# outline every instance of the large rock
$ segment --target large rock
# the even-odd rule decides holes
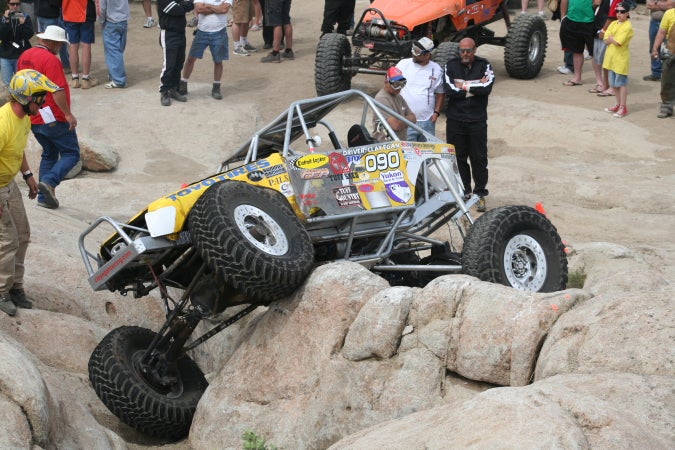
[[[500,285],[482,282],[467,276],[444,276],[436,279],[416,295],[409,323],[417,332],[404,337],[402,348],[420,344],[431,350],[443,361],[446,368],[469,379],[502,385],[521,386],[530,382],[540,347],[550,328],[557,319],[576,304],[589,298],[589,294],[580,290],[570,290],[558,293],[540,294],[526,293]]]
[[[120,158],[118,152],[110,145],[93,139],[80,137],[79,139],[82,167],[87,170],[97,172],[114,170],[116,168]]]
[[[586,276],[583,288],[596,295],[603,294],[622,293],[627,291],[638,292],[649,291],[669,285],[668,281],[661,272],[647,261],[643,255],[621,245],[603,242],[595,242],[576,246],[569,260],[569,274],[582,274]]]
[[[381,424],[348,437],[331,446],[331,450],[372,449],[406,449],[410,450],[460,448],[555,448],[598,449],[620,448],[651,449],[671,449],[675,441],[675,396],[675,381],[673,377],[649,376],[645,377],[629,374],[603,373],[591,375],[565,375],[549,378],[526,387],[491,389],[462,402],[451,403]]]
[[[552,328],[548,337],[542,348],[534,378],[540,379],[563,373],[590,373],[612,371],[649,375],[653,374],[671,376],[675,375],[675,315],[673,308],[675,289],[671,287],[654,291],[602,295],[580,305],[560,318]]]
[[[384,281],[356,264],[343,262],[322,266],[311,275],[304,288],[288,301],[275,304],[248,324],[242,339],[223,368],[214,378],[199,404],[190,435],[190,445],[195,448],[238,448],[244,430],[253,429],[286,448],[324,448],[347,434],[369,425],[436,406],[485,388],[461,389],[449,370],[471,379],[522,386],[530,381],[540,346],[550,327],[566,310],[589,297],[585,291],[574,290],[551,294],[531,294],[484,282],[468,276],[448,276],[439,278],[423,289],[388,287]]]

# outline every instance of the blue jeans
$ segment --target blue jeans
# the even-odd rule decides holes
[[[656,78],[661,78],[662,72],[662,61],[658,58],[651,58],[651,52],[654,44],[655,38],[658,32],[660,24],[660,20],[651,19],[649,26],[649,53],[651,61],[651,75]]]
[[[39,174],[40,182],[44,182],[53,187],[58,186],[72,168],[77,164],[80,159],[80,148],[75,130],[69,130],[69,123],[59,121],[48,124],[36,125],[32,125],[32,131],[36,139],[43,149],[40,163]],[[44,201],[42,194],[38,194],[38,201]]]
[[[11,80],[13,76],[17,70],[17,63],[18,59],[10,59],[0,58],[0,73],[2,77],[2,81],[5,86],[9,86]]]
[[[426,142],[427,140],[424,135],[418,132],[412,128],[408,126],[407,135],[407,140],[414,142]],[[435,122],[429,120],[425,121],[417,121],[416,124],[418,126],[428,133],[434,135],[435,135]]]
[[[37,17],[38,27],[38,32],[43,33],[48,25],[56,25],[62,28],[64,28],[63,20],[59,17],[57,18]],[[64,44],[59,52],[59,56],[61,61],[64,68],[70,68],[69,53],[69,45]]]
[[[124,60],[124,53],[127,41],[127,21],[117,22],[118,23],[107,22],[104,24],[102,32],[106,64],[108,68],[110,79],[116,84],[120,86],[126,86],[127,82]]]

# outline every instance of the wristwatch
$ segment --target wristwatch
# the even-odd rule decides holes
[[[33,176],[33,173],[29,170],[25,172],[22,172],[23,179],[26,181],[31,177]]]

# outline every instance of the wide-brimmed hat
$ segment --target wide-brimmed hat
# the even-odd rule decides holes
[[[36,36],[41,39],[45,40],[49,40],[57,42],[63,42],[69,44],[66,32],[63,28],[55,25],[48,25],[43,33],[38,33]]]

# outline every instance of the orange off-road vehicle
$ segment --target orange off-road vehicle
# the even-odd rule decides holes
[[[317,48],[315,66],[315,85],[318,96],[350,89],[352,77],[359,73],[383,75],[387,69],[402,59],[410,56],[413,42],[424,36],[433,39],[436,45],[433,60],[444,66],[448,59],[458,54],[458,42],[465,37],[472,37],[477,45],[490,44],[505,47],[504,59],[507,72],[512,77],[522,79],[533,79],[540,71],[545,58],[547,39],[547,30],[544,20],[537,15],[519,14],[512,23],[507,9],[507,0],[375,0],[365,10],[355,26],[351,44],[347,36],[335,32],[322,35]],[[498,37],[487,25],[501,20],[505,21],[508,31],[506,37]]]

